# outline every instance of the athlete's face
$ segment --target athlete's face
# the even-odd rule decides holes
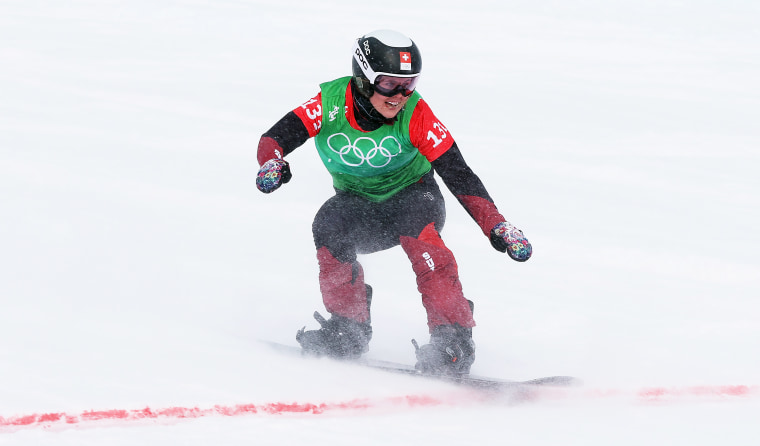
[[[376,90],[370,98],[370,102],[377,111],[387,119],[392,119],[398,114],[405,105],[409,98],[408,96],[404,96],[400,92],[390,97],[384,96]]]

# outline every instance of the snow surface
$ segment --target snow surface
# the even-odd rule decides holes
[[[760,125],[760,8],[756,1],[438,1],[362,3],[342,0],[221,1],[70,1],[2,0],[0,12],[0,445],[408,444],[755,445],[760,437],[760,302]],[[310,227],[313,214],[331,193],[330,180],[309,142],[290,157],[294,180],[271,196],[257,192],[254,181],[258,137],[284,114],[316,93],[319,83],[349,73],[351,39],[383,27],[409,34],[422,49],[425,69],[419,89],[449,130],[507,218],[525,231],[536,253],[522,265],[495,251],[451,195],[444,238],[457,257],[466,294],[476,301],[478,358],[472,372],[519,380],[562,373],[583,378],[583,387],[486,400],[454,386],[320,360],[303,360],[271,351],[259,339],[294,344],[294,335],[321,306]],[[361,258],[374,289],[372,358],[412,362],[411,338],[426,339],[425,319],[408,262],[400,248]]]

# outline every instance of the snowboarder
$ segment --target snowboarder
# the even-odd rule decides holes
[[[455,259],[439,235],[445,220],[444,200],[434,177],[435,172],[479,226],[494,248],[521,262],[531,257],[532,248],[525,236],[501,215],[480,180],[467,165],[447,128],[438,120],[416,89],[422,66],[421,52],[410,38],[396,31],[378,30],[356,39],[353,46],[352,75],[321,84],[319,94],[289,112],[260,138],[257,157],[260,167],[256,182],[258,189],[265,193],[271,193],[292,178],[290,167],[284,157],[313,137],[318,154],[332,177],[336,193],[321,206],[314,219],[312,228],[319,268],[320,291],[329,319],[314,313],[322,328],[298,331],[297,339],[305,352],[341,358],[357,357],[366,352],[372,335],[370,312],[372,289],[364,283],[364,274],[356,254],[368,254],[400,245],[411,262],[426,313],[431,342],[417,349],[417,369],[428,373],[467,374],[475,358],[473,303],[464,297]]]

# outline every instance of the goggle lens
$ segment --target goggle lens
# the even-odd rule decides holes
[[[410,96],[415,90],[419,77],[399,77],[384,75],[380,75],[375,80],[373,86],[375,91],[386,97],[391,97],[400,93],[406,97]]]

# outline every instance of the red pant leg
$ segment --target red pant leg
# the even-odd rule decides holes
[[[422,295],[422,301],[428,316],[428,326],[431,331],[439,325],[449,325],[457,323],[463,327],[470,328],[476,325],[468,302],[464,296],[458,274],[458,268],[452,252],[448,249],[431,222],[421,233],[417,238],[404,236],[400,238],[402,247],[410,259],[414,271],[417,276],[418,289]]]
[[[333,256],[325,246],[316,251],[319,264],[319,282],[324,304],[329,313],[349,318],[361,322],[369,321],[369,310],[367,300],[367,292],[364,280],[363,270],[360,264],[355,261],[351,263],[342,263]]]

